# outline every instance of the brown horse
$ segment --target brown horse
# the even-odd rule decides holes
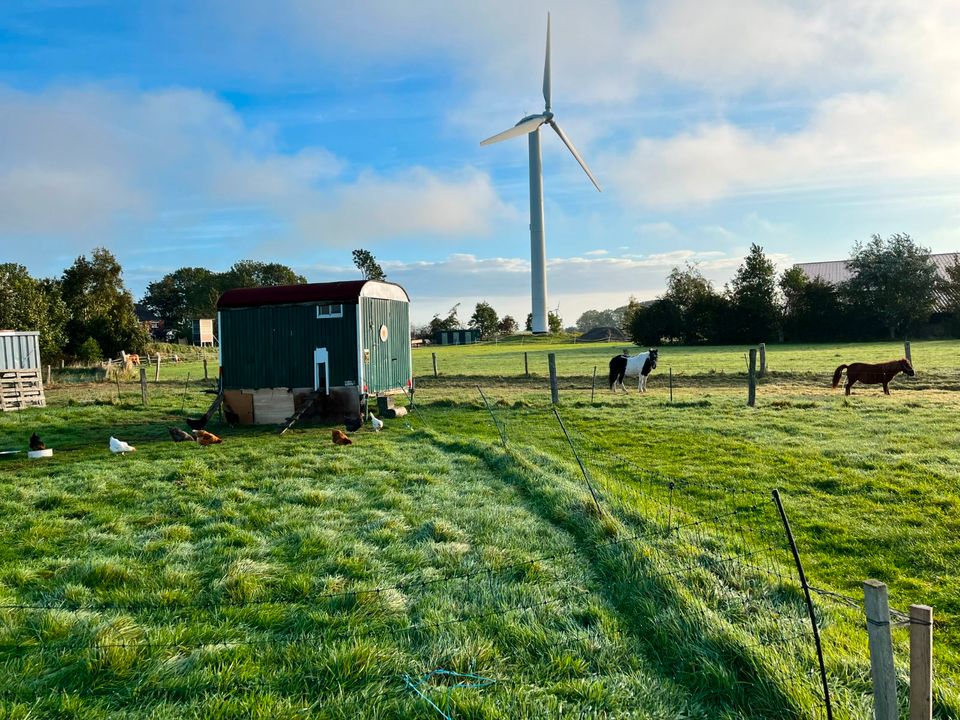
[[[885,395],[890,395],[888,384],[900,371],[912,377],[915,373],[908,359],[899,360],[876,364],[861,363],[843,364],[836,369],[833,378],[833,388],[837,387],[840,381],[843,369],[847,369],[847,381],[845,387],[845,394],[850,395],[852,385],[858,381],[867,384],[882,384]]]

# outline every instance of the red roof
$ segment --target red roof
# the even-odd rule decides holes
[[[358,301],[364,287],[371,281],[365,280],[303,284],[254,288],[241,288],[229,290],[221,295],[217,304],[218,309],[297,303]]]

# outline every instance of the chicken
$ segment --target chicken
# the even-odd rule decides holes
[[[370,416],[371,420],[371,424],[375,432],[379,432],[383,428],[384,424],[383,421],[377,418],[371,413]]]
[[[332,429],[332,440],[335,445],[348,445],[352,444],[352,440],[342,431],[338,429]]]
[[[222,444],[223,440],[214,434],[203,430],[194,430],[194,435],[198,443],[202,446],[208,446],[214,444]]]
[[[345,430],[348,432],[354,432],[360,429],[363,423],[361,418],[357,416],[344,415],[344,420]]]
[[[37,451],[46,449],[45,445],[36,432],[31,435],[29,442],[29,449],[32,451]]]
[[[117,439],[111,436],[109,444],[110,451],[114,453],[125,454],[128,452],[135,452],[136,448],[123,441]]]
[[[169,434],[174,442],[195,441],[195,438],[190,434],[177,427],[168,427]]]

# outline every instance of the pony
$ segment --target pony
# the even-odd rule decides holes
[[[650,349],[647,351],[634,356],[629,356],[625,353],[611,359],[609,365],[609,383],[611,391],[615,392],[618,385],[626,392],[623,382],[624,376],[639,377],[639,392],[645,392],[647,380],[650,372],[657,367],[658,349]]]
[[[832,387],[837,388],[839,384],[843,370],[847,370],[847,379],[845,387],[845,394],[850,395],[853,384],[859,381],[865,384],[882,384],[884,393],[890,395],[888,384],[896,375],[902,372],[912,377],[916,374],[910,362],[906,358],[898,360],[876,364],[861,363],[843,364],[836,369],[833,376]]]

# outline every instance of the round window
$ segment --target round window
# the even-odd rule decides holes
[[[379,337],[382,342],[386,342],[388,338],[389,332],[388,334],[388,329],[386,325],[381,325],[379,332]]]

